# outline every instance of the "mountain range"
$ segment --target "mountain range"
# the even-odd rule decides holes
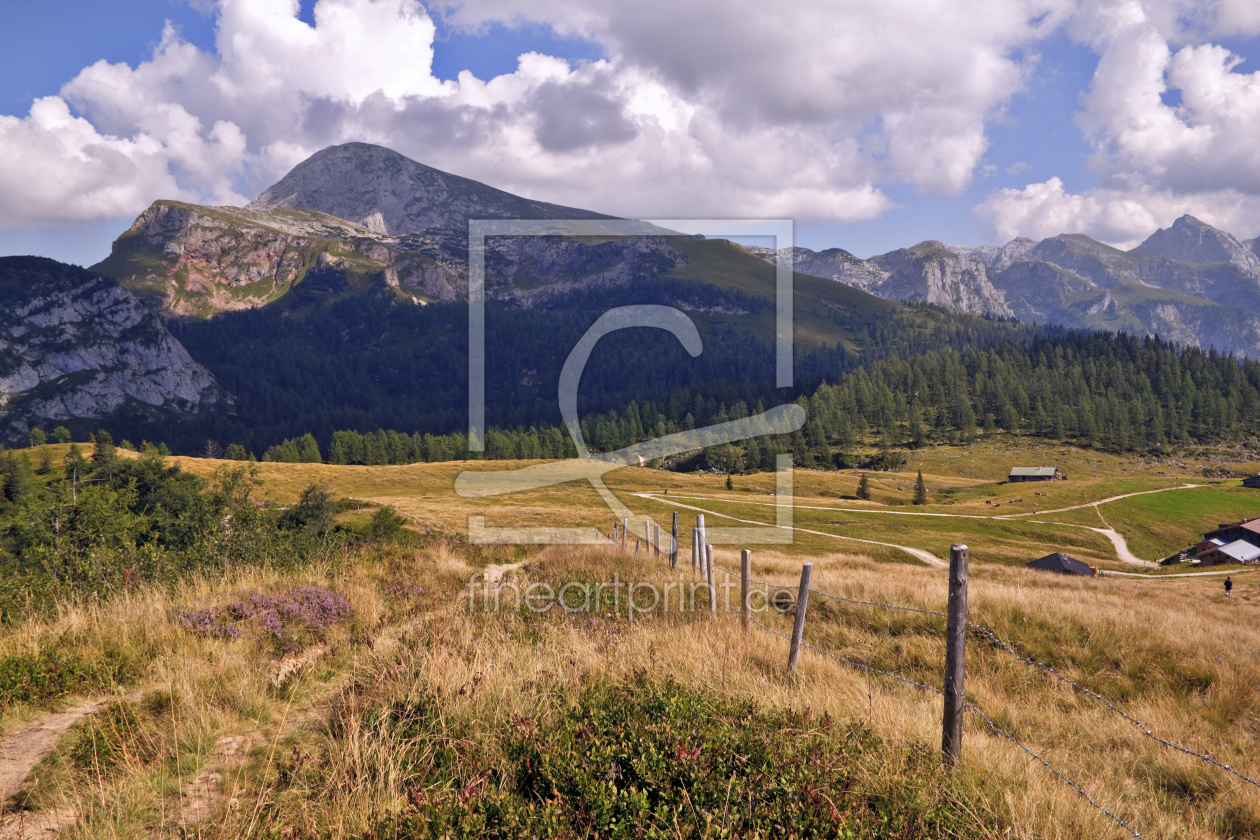
[[[777,251],[682,235],[615,237],[600,225],[609,215],[530,200],[425,166],[379,146],[355,143],[327,148],[305,161],[243,209],[157,200],[116,240],[110,256],[87,271],[46,261],[0,260],[11,299],[0,382],[5,438],[16,439],[27,426],[63,419],[74,429],[106,420],[188,449],[209,437],[258,449],[307,430],[326,441],[337,428],[453,431],[466,424],[468,221],[474,218],[581,219],[590,226],[584,236],[491,237],[486,247],[488,421],[510,427],[556,422],[555,394],[560,366],[581,333],[610,306],[656,302],[688,311],[706,343],[698,360],[653,331],[631,330],[601,340],[583,379],[582,412],[606,411],[648,396],[672,395],[678,414],[717,414],[720,406],[783,399],[772,387],[775,291],[773,263],[793,258],[797,375],[813,382],[887,356],[1027,340],[1041,324],[1146,333],[1260,358],[1260,264],[1254,246],[1187,216],[1127,253],[1075,234],[976,248],[930,242],[864,260],[840,249]]]
[[[774,252],[764,248],[749,248],[765,260],[791,263],[797,271],[832,279],[887,299],[925,301],[968,312],[1016,318],[1030,324],[1054,323],[1068,327],[1155,335],[1183,344],[1260,358],[1260,263],[1256,240],[1244,241],[1186,214],[1130,251],[1121,251],[1080,234],[1065,234],[1037,242],[1021,237],[1001,246],[970,247],[930,241],[863,260],[837,247],[817,252],[801,247]]]

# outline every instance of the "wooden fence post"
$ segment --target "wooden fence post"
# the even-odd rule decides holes
[[[660,554],[660,525],[654,523],[653,526],[654,550],[654,556],[659,558]]]
[[[788,665],[788,673],[794,672],[797,666],[805,621],[813,563],[807,562],[803,564],[796,606],[796,613],[790,647]]]
[[[646,547],[645,552],[645,556],[650,555],[651,539],[651,530],[650,521],[645,518],[644,523],[644,540]]]
[[[960,761],[965,703],[964,687],[965,647],[967,619],[967,593],[969,549],[966,545],[955,544],[950,547],[950,561],[947,617],[942,748],[944,763],[954,767]]]
[[[693,528],[692,532],[691,549],[691,564],[693,575],[695,574],[699,564],[699,534],[698,529]]]
[[[623,518],[622,522],[621,539],[621,546],[623,550],[626,548],[626,542],[628,530],[628,518]]]
[[[704,514],[698,514],[697,517],[696,527],[699,533],[699,542],[702,547],[708,544],[705,529]],[[703,565],[704,556],[702,552],[701,559],[701,564]]]
[[[709,592],[710,610],[712,618],[717,616],[717,608],[715,578],[713,555],[714,550],[712,545],[706,545],[706,554],[707,558],[706,571],[707,587]]]
[[[750,628],[751,614],[750,563],[751,551],[746,549],[741,551],[741,601],[742,625],[744,633],[748,633]]]
[[[670,558],[670,566],[671,570],[676,569],[678,561],[678,549],[679,521],[678,514],[675,510],[672,515]]]

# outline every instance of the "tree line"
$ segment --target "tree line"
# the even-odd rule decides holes
[[[905,462],[897,451],[941,442],[964,443],[1000,429],[1123,452],[1156,450],[1167,445],[1213,441],[1252,433],[1260,419],[1260,364],[1247,360],[1127,334],[1069,332],[979,349],[931,351],[909,359],[890,357],[817,385],[809,396],[796,399],[808,413],[805,428],[791,435],[771,436],[709,449],[683,466],[710,466],[729,472],[772,470],[777,454],[790,452],[800,467],[891,467]],[[484,455],[469,456],[465,434],[336,431],[322,452],[313,434],[268,449],[263,460],[324,460],[336,464],[399,464],[469,458],[516,459],[575,457],[572,441],[562,428],[547,423],[512,429],[488,429]],[[761,413],[771,404],[754,388],[729,388],[730,402],[678,387],[659,400],[632,401],[624,407],[582,417],[582,435],[592,451],[613,451],[639,441]],[[875,455],[855,452],[875,445]]]

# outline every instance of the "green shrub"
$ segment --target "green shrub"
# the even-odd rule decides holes
[[[0,709],[18,703],[43,702],[73,693],[86,693],[100,691],[134,680],[140,673],[140,664],[120,649],[109,647],[97,659],[89,660],[78,654],[65,654],[46,649],[38,653],[19,654],[0,658]]]
[[[657,688],[642,675],[624,686],[590,688],[575,709],[554,724],[537,728],[531,720],[518,718],[499,740],[509,768],[496,780],[475,760],[461,762],[462,772],[450,763],[448,751],[462,743],[460,733],[432,726],[424,733],[408,730],[406,736],[423,746],[429,760],[410,782],[412,807],[376,826],[370,835],[429,840],[444,837],[542,837],[659,838],[683,836],[744,837],[908,838],[980,836],[979,828],[970,825],[960,804],[941,790],[937,761],[927,748],[902,757],[889,783],[871,783],[859,770],[864,755],[881,749],[870,734],[801,712],[759,709],[750,703],[726,701],[670,683]],[[394,706],[388,715],[419,724],[437,718],[430,708],[410,717]]]

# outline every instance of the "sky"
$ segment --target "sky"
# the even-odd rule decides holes
[[[1260,8],[1255,0],[804,0],[787,5],[745,0],[441,0],[0,0],[0,254],[38,254],[87,266],[106,256],[111,242],[155,199],[243,205],[309,155],[329,145],[357,140],[385,145],[423,163],[533,198],[634,218],[792,218],[797,245],[844,248],[863,258],[928,239],[973,246],[1077,232],[1128,249],[1186,212],[1246,239],[1260,235]]]

